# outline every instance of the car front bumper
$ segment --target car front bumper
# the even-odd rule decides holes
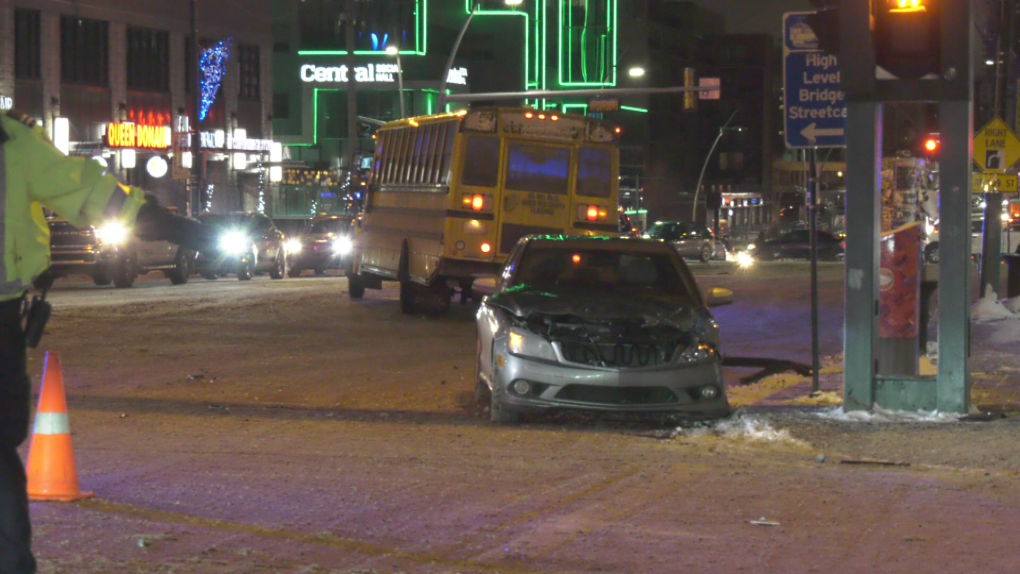
[[[348,257],[337,254],[333,250],[321,251],[316,251],[309,249],[305,249],[298,253],[292,253],[288,255],[288,266],[292,269],[322,269],[342,267]]]
[[[90,274],[97,270],[110,270],[115,266],[121,251],[115,248],[104,249],[94,245],[64,246],[51,246],[51,272],[56,275],[63,275],[83,273]]]
[[[690,365],[674,364],[645,369],[623,369],[601,368],[571,363],[551,362],[509,354],[505,337],[494,340],[492,385],[499,385],[502,404],[508,409],[521,412],[561,409],[635,413],[671,413],[687,415],[697,418],[712,418],[725,416],[731,412],[726,397],[720,359]],[[708,399],[701,396],[701,388],[713,385],[717,392],[714,398]],[[518,381],[528,381],[529,392],[522,394],[516,391]]]

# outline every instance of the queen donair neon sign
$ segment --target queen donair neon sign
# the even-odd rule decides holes
[[[301,66],[300,71],[301,80],[307,83],[344,83],[348,81],[348,67],[344,65],[329,67],[306,64]],[[396,64],[380,63],[354,67],[355,81],[359,83],[393,83],[397,81],[398,68]],[[452,84],[467,85],[468,70],[462,67],[449,70],[447,82]]]

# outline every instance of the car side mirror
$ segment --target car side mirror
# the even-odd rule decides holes
[[[732,291],[725,288],[713,287],[708,289],[705,297],[707,307],[715,307],[732,304],[734,299]]]

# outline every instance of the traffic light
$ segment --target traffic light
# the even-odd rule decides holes
[[[876,64],[897,79],[918,79],[930,74],[939,75],[941,71],[941,35],[940,0],[871,0],[871,39],[875,52]],[[840,55],[840,0],[811,0],[817,9],[816,13],[807,16],[806,20],[817,38],[819,49],[833,55]]]
[[[685,112],[691,112],[696,111],[700,92],[689,91],[683,93],[683,99],[682,110]],[[693,68],[684,68],[683,74],[684,80],[684,87],[697,87],[696,70]]]
[[[940,141],[937,134],[931,134],[923,141],[923,150],[926,157],[930,160],[936,159],[940,146]]]
[[[939,0],[877,0],[874,5],[874,40],[876,52],[876,63],[899,79],[917,79],[927,75],[940,73],[940,34]]]
[[[839,13],[838,4],[831,4],[819,5],[819,2],[815,2],[819,9],[813,14],[809,14],[806,18],[808,25],[812,30],[817,38],[819,49],[829,54],[839,56]]]

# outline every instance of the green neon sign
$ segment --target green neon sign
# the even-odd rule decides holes
[[[638,107],[621,105],[619,109],[623,110],[641,113],[649,113],[648,109]]]
[[[544,16],[548,0],[533,0],[534,12],[531,16],[525,11],[502,9],[491,9],[479,8],[475,16],[520,16],[524,18],[524,89],[545,89],[546,83],[546,52],[544,48],[547,29]],[[465,14],[471,14],[473,0],[465,0]]]
[[[586,87],[615,86],[617,82],[618,38],[618,0],[607,0],[606,21],[597,23],[587,21],[587,1],[585,1],[584,23],[579,38],[575,36],[575,30],[572,26],[575,2],[571,0],[559,0],[558,15],[559,22],[558,45],[558,83],[564,87]],[[588,76],[589,68],[587,61],[589,48],[587,44],[589,36],[589,28],[605,30],[603,34],[597,38],[598,44],[595,50],[599,60],[595,70],[600,76],[596,81]],[[575,37],[579,46],[582,67],[576,74],[573,68],[575,57]],[[576,80],[578,73],[582,79]],[[564,36],[566,30],[566,45]]]
[[[415,0],[415,32],[414,49],[400,50],[400,56],[425,56],[427,51],[427,8],[428,0]],[[308,56],[334,56],[347,55],[347,50],[299,50],[297,55]],[[383,50],[355,50],[353,55],[389,55]]]

